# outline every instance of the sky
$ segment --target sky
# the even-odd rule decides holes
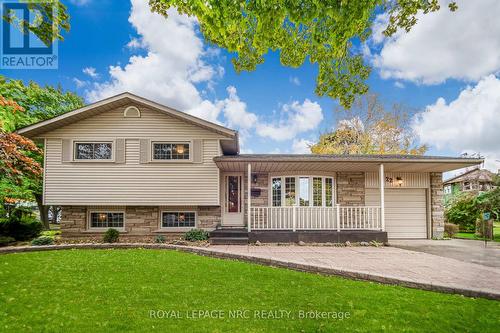
[[[231,63],[233,55],[206,42],[200,33],[196,20],[171,11],[168,19],[150,12],[146,0],[119,1],[103,0],[65,0],[71,18],[71,28],[58,45],[59,65],[57,70],[2,70],[1,74],[11,78],[36,81],[40,84],[59,85],[82,96],[89,103],[123,92],[128,91],[202,118],[239,130],[242,153],[309,153],[308,145],[316,141],[320,134],[333,130],[339,117],[337,100],[314,95],[317,67],[308,63],[297,69],[282,67],[277,53],[269,53],[254,72],[236,73]],[[486,158],[485,167],[495,171],[500,168],[500,22],[500,0],[457,0],[459,9],[453,14],[444,7],[440,12],[418,16],[419,22],[409,33],[399,32],[388,39],[381,34],[387,22],[387,15],[381,14],[376,17],[372,37],[361,47],[365,60],[374,68],[368,82],[371,92],[378,94],[386,105],[401,103],[415,110],[411,125],[421,143],[429,145],[428,155],[459,156],[463,153],[479,153]]]

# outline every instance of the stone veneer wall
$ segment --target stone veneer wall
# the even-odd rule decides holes
[[[269,206],[269,173],[252,173],[253,177],[256,174],[257,178],[256,184],[252,181],[251,185],[251,189],[260,189],[260,196],[252,196],[251,201],[251,205],[254,207],[264,207]],[[247,222],[248,205],[248,185],[247,187],[248,182],[247,176],[246,172],[243,178],[244,202],[242,209],[244,209],[244,226]]]
[[[442,172],[436,172],[434,173],[430,173],[430,194],[431,214],[432,236],[434,238],[442,238],[444,233],[444,210],[443,193],[443,189]]]
[[[364,205],[365,201],[365,172],[337,172],[337,178],[336,176],[337,186],[337,200],[338,204],[342,205],[353,206],[357,206]]]
[[[197,211],[197,227],[205,229],[213,229],[221,222],[221,211],[219,206],[181,207],[134,206],[120,207],[98,207],[76,206],[63,206],[62,210],[61,229],[63,237],[96,237],[103,233],[87,229],[87,216],[88,210],[98,209],[125,210],[125,233],[120,237],[142,237],[147,236],[152,238],[156,235],[160,234],[169,235],[179,235],[184,232],[177,232],[159,231],[160,211],[168,209],[171,210],[193,210]]]

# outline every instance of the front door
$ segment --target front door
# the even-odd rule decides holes
[[[224,201],[223,202],[223,213],[222,226],[244,227],[243,204],[243,191],[242,187],[243,183],[243,174],[239,173],[232,174],[225,174],[223,180]]]

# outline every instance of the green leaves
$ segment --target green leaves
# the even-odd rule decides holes
[[[391,15],[389,24],[385,32],[389,36],[393,34],[400,28],[409,31],[416,22],[416,14],[421,11],[426,13],[439,10],[438,0],[359,0],[353,1],[337,0],[333,1],[315,0],[256,0],[252,1],[240,0],[149,0],[151,10],[166,16],[169,8],[174,7],[178,12],[197,17],[202,32],[206,40],[236,55],[232,62],[236,72],[255,70],[258,65],[264,62],[264,56],[270,51],[279,51],[281,64],[288,67],[301,67],[307,59],[313,64],[318,64],[318,73],[315,92],[320,96],[327,96],[337,99],[343,107],[350,108],[356,96],[366,93],[368,88],[365,82],[370,73],[370,68],[365,62],[360,49],[353,46],[354,42],[365,41],[371,34],[371,27],[375,13],[382,9]],[[453,1],[449,7],[452,11],[457,9]]]
[[[31,15],[35,19],[31,23],[23,18],[16,16],[14,11],[5,12],[2,19],[7,22],[15,26],[24,34],[31,32],[37,36],[45,45],[49,45],[56,40],[63,40],[62,30],[69,31],[70,27],[69,20],[70,18],[65,5],[61,2],[57,0],[47,1],[25,0],[20,2],[27,4]]]

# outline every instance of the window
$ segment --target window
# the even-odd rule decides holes
[[[153,143],[153,160],[190,160],[190,145],[187,143]]]
[[[325,178],[325,206],[330,207],[334,206],[333,205],[333,178]]]
[[[310,191],[309,185],[310,185],[309,177],[300,177],[299,182],[299,205],[302,206],[310,206],[310,199],[309,195]]]
[[[472,189],[471,184],[470,182],[464,182],[463,185],[463,189],[464,191],[468,191]]]
[[[124,228],[124,212],[90,212],[90,228]]]
[[[162,212],[162,216],[161,227],[164,228],[190,227],[195,227],[196,216],[195,212]]]
[[[80,160],[112,160],[112,143],[108,142],[91,143],[89,142],[76,142],[75,145],[75,159]]]
[[[303,206],[330,207],[334,206],[334,181],[332,177],[312,176],[284,176],[282,177],[272,177],[270,182],[271,186],[270,192],[271,194],[270,203],[273,207],[298,205]]]
[[[241,212],[241,202],[240,198],[241,184],[241,176],[226,176],[226,211],[230,213],[237,213]]]
[[[273,178],[272,181],[272,206],[281,206],[282,185],[282,181],[281,178]]]
[[[295,177],[285,177],[285,204],[286,206],[290,206],[295,205],[296,201],[296,186]]]
[[[444,194],[451,194],[452,190],[451,185],[446,185],[444,188]]]
[[[313,180],[313,206],[321,206],[323,205],[322,194],[323,196],[322,190],[323,186],[322,185],[322,178],[320,177],[314,177]]]

